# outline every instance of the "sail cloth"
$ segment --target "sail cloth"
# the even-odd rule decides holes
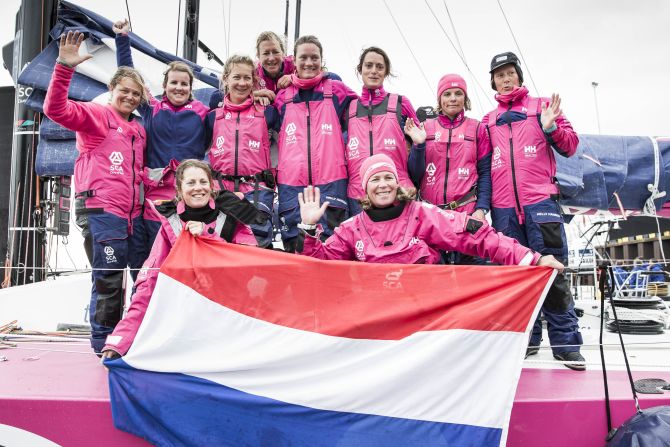
[[[343,261],[327,261],[196,238],[184,231],[161,269],[149,307],[131,349],[123,358],[107,362],[114,425],[158,445],[390,446],[463,445],[494,446],[505,445],[507,428],[530,329],[555,271],[545,267],[486,267],[487,282],[481,280],[484,267],[378,264]]]

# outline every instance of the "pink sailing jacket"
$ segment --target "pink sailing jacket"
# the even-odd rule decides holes
[[[497,109],[492,111],[483,118],[482,123],[488,127],[492,150],[491,176],[492,182],[492,208],[515,208],[523,222],[523,207],[540,202],[558,193],[558,186],[554,181],[556,173],[556,165],[552,145],[566,157],[572,156],[576,151],[579,140],[570,123],[564,116],[559,116],[555,121],[557,128],[549,134],[545,134],[539,121],[542,103],[548,104],[550,99],[530,97],[524,86],[507,95],[496,95],[499,104]],[[511,118],[504,123],[500,121],[503,114]],[[517,120],[513,117],[527,115],[527,119]]]
[[[142,173],[142,180],[144,187],[144,197],[151,202],[171,200],[175,198],[176,194],[176,171],[179,165],[178,160],[172,159],[166,168],[156,168],[152,169],[145,167]],[[145,219],[156,221],[161,219],[152,206],[145,206],[143,215]]]
[[[216,110],[212,136],[212,142],[209,152],[209,160],[213,169],[225,175],[242,176],[252,176],[271,169],[270,146],[269,134],[264,112],[265,107],[252,104],[244,111],[231,111],[223,107]],[[255,189],[253,181],[239,183],[239,192],[246,193]],[[224,186],[231,191],[234,191],[234,182],[230,180],[223,180]]]
[[[112,107],[90,102],[86,103],[69,100],[67,96],[69,85],[75,70],[56,64],[44,104],[44,112],[53,121],[76,132],[76,144],[79,154],[75,162],[74,174],[76,181],[76,197],[85,197],[86,209],[101,209],[130,221],[141,214],[140,184],[146,144],[146,134],[143,126],[133,119],[127,121],[116,112]]]
[[[162,224],[156,238],[150,254],[139,273],[135,285],[136,290],[133,295],[131,304],[125,316],[117,325],[112,334],[107,337],[106,344],[103,350],[113,350],[122,355],[126,354],[132,344],[146,312],[157,280],[159,270],[176,241],[185,224],[176,213],[183,212],[183,201],[177,205],[177,212],[168,217],[161,215],[154,209],[155,214],[159,216]],[[251,230],[248,226],[237,223],[233,237],[233,243],[253,246],[257,245],[256,240]],[[206,224],[202,234],[197,237],[208,237],[222,239],[220,234],[223,224],[221,216],[226,216],[220,212],[219,218],[210,224]],[[151,202],[147,202],[148,206],[155,208]]]
[[[256,71],[258,79],[258,86],[261,88],[270,90],[276,93],[279,91],[277,84],[278,79],[285,75],[289,75],[293,73],[295,69],[294,60],[293,56],[284,56],[282,69],[276,80],[271,78],[266,72],[259,62],[256,63]]]
[[[404,132],[400,125],[402,104],[400,95],[394,94],[387,94],[383,100],[375,105],[367,106],[357,99],[352,100],[349,105],[348,118],[348,139],[346,151],[347,168],[349,175],[349,179],[347,195],[351,198],[360,199],[364,197],[365,193],[362,187],[359,170],[364,160],[377,153],[383,153],[393,160],[398,172],[399,184],[405,188],[414,188],[408,174],[407,163],[407,151]]]
[[[323,244],[319,238],[319,233],[315,236],[306,235],[302,254],[321,259],[338,260],[354,260],[364,262],[414,264],[434,264],[439,262],[440,256],[438,250],[456,251],[467,254],[490,258],[493,262],[506,265],[535,265],[541,255],[521,245],[515,240],[498,233],[485,222],[474,219],[463,213],[440,209],[430,203],[412,201],[407,203],[401,215],[397,218],[381,222],[373,222],[364,211],[342,223]]]
[[[436,205],[444,205],[453,202],[465,202],[464,198],[468,195],[477,184],[478,176],[477,170],[478,152],[478,136],[479,121],[466,117],[458,127],[448,128],[443,127],[439,119],[429,119],[424,122],[426,134],[426,169],[420,188],[422,199]],[[468,213],[473,213],[476,203],[475,194],[468,203],[453,209]]]
[[[278,165],[277,182],[284,185],[295,186],[321,185],[348,178],[344,156],[344,145],[339,117],[332,102],[333,94],[333,80],[324,79],[314,88],[314,92],[323,92],[323,100],[300,102],[290,100],[298,95],[298,89],[292,85],[281,91],[288,100],[285,104],[285,109],[279,134],[278,151]]]

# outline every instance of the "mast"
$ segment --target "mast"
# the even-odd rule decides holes
[[[42,201],[44,194],[43,181],[35,173],[35,157],[39,134],[40,114],[27,108],[25,102],[33,89],[15,83],[20,72],[47,44],[50,30],[55,23],[57,2],[53,0],[23,0],[16,17],[16,29],[13,50],[12,76],[15,82],[14,132],[12,142],[12,159],[9,189],[8,232],[6,267],[25,267],[6,270],[4,286],[23,284],[44,280],[45,276],[45,227],[46,217],[42,207]]]
[[[198,37],[199,13],[200,0],[187,0],[185,4],[184,23],[183,58],[188,60],[197,64]]]
[[[294,41],[297,41],[300,36],[300,22],[301,4],[301,0],[297,0],[296,3],[295,25]]]

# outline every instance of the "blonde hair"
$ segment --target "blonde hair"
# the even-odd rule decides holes
[[[416,191],[414,188],[410,188],[406,189],[400,186],[398,186],[396,194],[396,199],[400,202],[410,202],[416,198]],[[368,210],[375,207],[367,195],[364,198],[360,200],[360,205],[363,210]]]
[[[259,57],[260,45],[262,42],[269,41],[273,41],[277,42],[283,55],[286,55],[285,47],[282,39],[275,33],[271,31],[266,31],[260,33],[257,38],[256,45],[256,56]]]
[[[169,73],[174,71],[179,72],[187,73],[189,77],[190,91],[189,100],[193,100],[193,87],[194,75],[192,70],[186,63],[179,61],[173,61],[168,64],[166,71],[162,74],[164,75],[163,84],[164,90],[168,81],[168,77]],[[165,90],[162,94],[165,95]]]
[[[190,168],[198,168],[203,170],[206,174],[210,183],[210,194],[212,198],[216,198],[219,191],[214,189],[214,181],[212,171],[210,165],[201,160],[193,159],[186,159],[181,162],[178,167],[175,174],[176,195],[175,202],[178,202],[182,200],[182,191],[181,184],[184,179],[184,172]]]
[[[238,55],[236,54],[229,57],[226,61],[224,65],[223,70],[220,81],[220,90],[224,92],[224,96],[226,92],[225,80],[231,73],[235,64],[247,65],[251,67],[252,77],[252,85],[257,86],[259,81],[255,68],[253,60],[249,56],[243,55]]]
[[[131,80],[137,84],[140,88],[141,95],[140,100],[141,103],[148,103],[148,98],[146,92],[146,87],[145,82],[143,78],[139,72],[135,69],[131,67],[124,66],[120,66],[110,80],[109,85],[110,90],[114,89],[121,81],[123,78],[127,78]]]

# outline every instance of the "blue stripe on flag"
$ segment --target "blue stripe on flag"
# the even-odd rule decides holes
[[[250,394],[203,379],[178,373],[158,373],[134,369],[122,360],[105,361],[109,369],[110,396],[115,427],[137,435],[159,446],[271,446],[275,447],[350,446],[499,446],[502,430],[493,428],[315,409]],[[401,393],[412,390],[397,390]]]

